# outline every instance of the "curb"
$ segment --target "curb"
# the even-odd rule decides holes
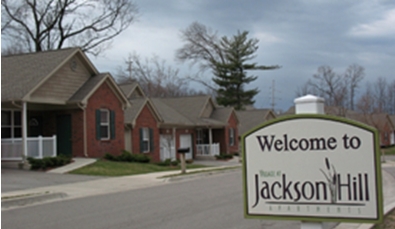
[[[193,179],[195,178],[208,176],[216,174],[232,172],[238,170],[240,170],[240,167],[231,168],[227,169],[226,167],[220,168],[222,167],[218,167],[218,169],[204,170],[193,172],[195,171],[190,171],[188,175],[188,171],[186,174],[181,175],[181,174],[173,176],[161,178],[162,179],[163,179],[167,182],[179,181],[184,180]]]
[[[61,199],[67,197],[67,194],[62,192],[56,192],[52,193],[50,192],[47,192],[43,193],[39,193],[25,194],[27,195],[21,197],[19,196],[14,196],[5,197],[8,199],[2,199],[1,204],[1,206],[2,210],[14,207],[18,207],[30,205],[37,203],[41,203],[56,199]]]

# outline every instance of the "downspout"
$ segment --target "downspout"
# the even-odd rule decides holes
[[[84,155],[85,157],[89,157],[87,147],[87,132],[86,115],[86,104],[82,103],[78,103],[78,107],[83,110],[83,138],[84,148],[83,146]]]

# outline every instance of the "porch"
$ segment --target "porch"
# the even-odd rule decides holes
[[[196,155],[199,156],[213,156],[220,155],[220,144],[218,143],[214,143],[210,144],[198,144],[196,145],[197,149]]]
[[[26,155],[23,155],[23,143],[22,138],[17,138],[1,139],[1,161],[18,161],[28,157],[38,158],[51,157],[57,156],[57,152],[56,135],[51,136],[53,137],[44,137],[40,136],[36,137],[27,137],[26,142]]]

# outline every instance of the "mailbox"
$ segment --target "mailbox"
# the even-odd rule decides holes
[[[188,153],[190,150],[189,146],[188,148],[179,148],[177,151],[178,153],[183,154]]]

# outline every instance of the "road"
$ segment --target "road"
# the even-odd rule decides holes
[[[2,228],[16,229],[21,228],[41,229],[50,228],[93,228],[98,229],[103,228],[146,228],[159,229],[189,228],[193,229],[220,228],[232,229],[241,228],[288,228],[300,228],[300,223],[293,221],[269,221],[244,219],[243,210],[242,177],[240,170],[231,172],[178,182],[171,182],[164,185],[124,192],[62,201],[9,210],[2,211]],[[324,227],[329,228],[334,227],[333,223]]]

